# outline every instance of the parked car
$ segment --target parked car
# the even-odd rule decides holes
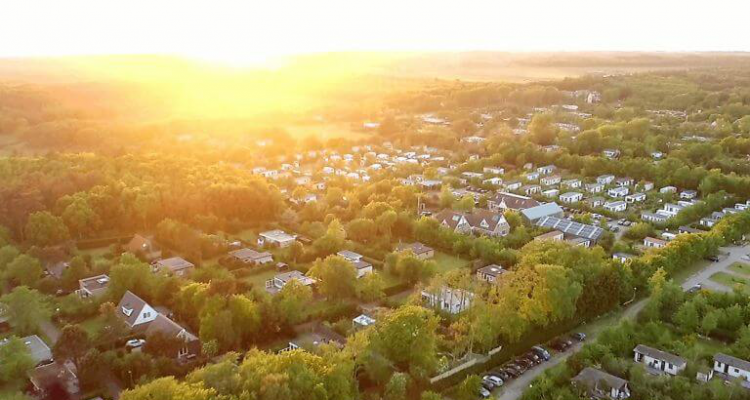
[[[550,353],[544,348],[540,346],[535,346],[530,349],[546,361],[548,361],[551,357]]]
[[[499,387],[503,385],[504,383],[504,381],[500,378],[494,375],[490,374],[485,376],[484,379],[486,379],[493,383],[495,387]]]
[[[513,369],[514,368],[521,374],[525,373],[528,369],[527,367],[522,364],[515,361],[510,365]]]
[[[524,358],[532,362],[537,365],[541,363],[543,360],[538,355],[533,352],[530,351],[524,355]]]
[[[527,359],[523,358],[519,358],[515,360],[515,364],[516,363],[522,366],[528,370],[535,366],[535,364],[531,361]]]
[[[512,378],[516,378],[521,375],[520,372],[515,369],[510,367],[511,366],[506,366],[503,370],[503,372],[507,374],[509,378],[514,379]]]
[[[507,381],[511,378],[509,374],[502,369],[495,369],[490,372],[490,376],[495,376],[502,380],[503,382]]]
[[[479,393],[482,398],[489,398],[491,395],[490,391],[483,387],[480,387],[480,391]]]
[[[142,347],[147,342],[143,339],[131,339],[126,342],[126,347],[132,349]]]
[[[581,342],[585,341],[586,337],[586,334],[582,332],[578,332],[573,334],[572,333],[571,337],[579,342]]]
[[[550,343],[550,347],[554,350],[561,352],[567,350],[570,346],[573,343],[568,343],[568,341],[563,339],[557,338],[559,339],[555,339],[551,342]]]
[[[690,288],[689,288],[687,292],[690,293],[694,293],[699,291],[702,289],[702,285],[701,284],[697,284],[695,285],[694,285]]]
[[[487,379],[483,379],[481,382],[481,386],[489,391],[491,391],[495,388],[495,384]]]

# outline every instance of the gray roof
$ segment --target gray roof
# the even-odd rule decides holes
[[[157,332],[161,332],[168,337],[177,338],[181,334],[183,340],[188,341],[194,341],[199,339],[196,336],[178,324],[162,314],[158,314],[156,318],[150,322],[146,331],[146,335],[149,336]]]
[[[44,341],[36,335],[34,335],[25,337],[18,339],[25,344],[29,351],[29,354],[36,364],[43,363],[41,362],[52,360],[53,356],[51,350]],[[7,337],[6,339],[0,340],[0,346],[5,345],[8,341]]]
[[[486,275],[497,277],[502,274],[506,271],[503,267],[496,264],[491,264],[484,267],[478,269],[477,272],[479,272]]]
[[[161,269],[163,267],[167,268],[171,271],[177,271],[194,267],[194,265],[188,261],[180,257],[171,257],[171,258],[159,260],[155,262],[156,266]]]
[[[604,232],[602,228],[596,226],[579,223],[571,220],[548,216],[538,220],[536,225],[541,227],[559,230],[566,234],[596,241],[601,237]]]
[[[577,376],[573,378],[573,382],[578,382],[584,384],[587,388],[592,389],[607,390],[611,388],[616,388],[621,389],[627,385],[628,381],[595,368],[587,367],[580,372]],[[602,382],[609,387],[603,389],[600,385]]]
[[[416,255],[427,253],[433,250],[433,249],[419,242],[415,242],[410,244],[398,244],[397,249],[398,251],[402,251],[409,250],[413,252]]]
[[[271,253],[267,252],[258,252],[252,249],[246,248],[245,248],[229,252],[231,256],[243,261],[253,261],[265,258],[271,256]]]
[[[665,361],[676,366],[682,366],[686,364],[686,360],[683,358],[673,354],[641,344],[640,344],[635,347],[634,351],[641,354],[647,355],[653,358]]]
[[[728,355],[721,353],[717,353],[714,357],[714,361],[717,361],[745,371],[750,371],[750,362]]]
[[[555,215],[561,215],[565,212],[563,210],[557,203],[552,202],[548,203],[522,210],[521,212],[528,220],[532,221],[536,221],[542,218]]]
[[[148,305],[146,302],[136,295],[129,291],[126,291],[118,305],[118,315],[120,315],[124,318],[126,323],[131,327],[134,325],[142,309]],[[129,315],[125,313],[125,310],[130,310]]]

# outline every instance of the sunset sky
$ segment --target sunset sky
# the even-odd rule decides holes
[[[23,0],[3,2],[0,14],[0,57],[93,54],[165,53],[232,62],[251,62],[279,55],[330,51],[405,50],[447,50],[569,51],[580,50],[749,51],[747,19],[750,12],[750,1],[718,0],[710,2],[688,2],[681,0],[594,1],[590,0],[462,1],[387,0],[375,1],[232,1],[138,0],[122,1],[84,0]]]

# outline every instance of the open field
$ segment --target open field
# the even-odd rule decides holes
[[[441,274],[455,269],[463,268],[468,267],[469,261],[460,258],[455,256],[440,252],[435,252],[435,256],[431,259],[436,262],[437,266],[437,273]]]
[[[729,270],[742,275],[750,276],[750,265],[744,263],[736,262],[729,266]]]
[[[710,279],[715,282],[723,285],[731,289],[738,287],[744,291],[750,293],[750,280],[736,275],[725,272],[718,272],[713,274]]]

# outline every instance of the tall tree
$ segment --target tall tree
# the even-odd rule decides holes
[[[21,335],[29,335],[37,332],[41,323],[49,320],[51,315],[51,311],[43,295],[36,290],[23,286],[18,286],[10,293],[0,297],[0,302],[5,306],[6,312],[9,317],[9,321],[14,330]]]
[[[70,235],[67,227],[61,218],[54,215],[47,211],[39,211],[30,215],[26,224],[25,231],[26,239],[32,244],[40,246],[48,246],[58,244],[65,240],[69,239]]]
[[[60,335],[52,350],[56,359],[63,360],[71,360],[78,369],[81,360],[91,347],[90,339],[86,330],[79,325],[66,325],[62,330]]]

